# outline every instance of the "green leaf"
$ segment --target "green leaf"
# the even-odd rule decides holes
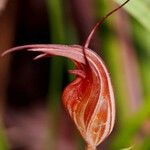
[[[62,44],[63,43],[64,45],[65,39],[64,24],[63,17],[64,19],[63,12],[63,8],[62,1],[60,0],[47,0],[48,8],[49,15],[50,21],[50,25],[51,41],[53,43],[58,43]]]
[[[120,149],[123,150],[130,150],[134,147],[133,146],[129,146],[131,147]]]
[[[131,0],[123,7],[141,24],[141,25],[149,31],[150,31],[150,8],[149,10],[150,6],[150,1],[148,0]],[[121,4],[126,0],[115,0],[117,3]]]

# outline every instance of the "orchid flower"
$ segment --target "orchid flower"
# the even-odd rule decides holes
[[[42,57],[54,56],[54,55],[66,57],[72,60],[75,65],[75,69],[68,71],[76,76],[75,80],[70,83],[64,90],[62,97],[63,103],[65,108],[74,122],[76,126],[83,138],[87,144],[87,150],[96,150],[96,147],[109,136],[113,128],[115,120],[115,103],[113,90],[109,74],[104,63],[100,57],[100,56],[96,54],[93,50],[89,49],[88,46],[95,32],[98,27],[106,18],[126,4],[129,0],[127,1],[104,17],[99,21],[90,33],[84,45],[84,46],[77,45],[73,45],[43,44],[38,44],[21,46],[10,49],[1,54],[4,55],[10,52],[20,50],[27,49],[30,51],[34,51],[42,53],[34,59],[38,59]]]

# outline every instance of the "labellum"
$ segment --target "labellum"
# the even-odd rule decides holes
[[[72,60],[75,64],[76,69],[68,71],[72,74],[76,75],[75,80],[70,83],[65,89],[62,96],[63,103],[67,111],[74,122],[77,128],[81,134],[83,138],[87,144],[87,150],[95,150],[97,145],[106,139],[111,132],[113,128],[115,120],[115,104],[113,90],[109,74],[104,63],[100,57],[94,52],[88,48],[90,41],[98,27],[106,18],[126,4],[130,0],[128,0],[119,7],[112,11],[104,17],[98,22],[90,33],[84,45],[85,46],[75,45],[66,45],[48,44],[50,45],[43,44],[27,45],[13,48],[6,51],[1,55],[4,55],[10,52],[20,50],[27,49],[30,51],[42,52],[43,53],[34,58],[37,59],[41,58],[54,55],[66,57]]]

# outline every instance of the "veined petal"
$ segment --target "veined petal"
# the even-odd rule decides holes
[[[85,47],[85,52],[86,58],[88,62],[88,65],[86,64],[85,57],[83,53],[83,47],[76,45],[69,46],[63,45],[58,45],[54,44],[44,45],[30,45],[13,48],[5,52],[4,54],[14,51],[22,49],[27,49],[30,51],[35,51],[43,53],[36,57],[37,58],[45,57],[54,55],[66,57],[74,61],[76,66],[75,70],[70,72],[76,75],[76,79],[69,84],[65,89],[62,96],[63,103],[66,109],[69,113],[72,119],[76,125],[82,136],[90,147],[95,147],[103,141],[111,132],[113,128],[115,119],[115,104],[113,91],[109,74],[101,58],[95,53],[91,50]]]

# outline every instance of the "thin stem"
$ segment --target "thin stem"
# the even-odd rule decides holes
[[[89,65],[85,52],[85,48],[88,48],[91,40],[95,33],[97,29],[105,20],[106,19],[110,16],[115,12],[121,8],[127,3],[130,1],[128,0],[126,0],[124,3],[110,12],[105,16],[98,22],[96,24],[91,31],[86,40],[83,46],[83,53],[86,64],[86,66],[90,66]]]
[[[86,150],[96,150],[96,147],[88,144],[86,148]]]
[[[86,41],[83,47],[86,48],[88,48],[90,42],[97,29],[105,20],[106,19],[110,16],[112,15],[110,14],[112,14],[118,10],[122,7],[127,3],[128,3],[129,0],[126,0],[123,4],[118,7],[110,12],[105,16],[98,22],[97,23],[93,28],[86,40]]]

